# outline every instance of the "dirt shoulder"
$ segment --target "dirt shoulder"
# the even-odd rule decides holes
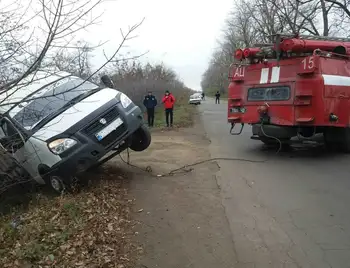
[[[129,190],[129,197],[135,200],[134,219],[139,223],[135,228],[135,241],[142,249],[138,263],[140,267],[162,267],[166,268],[191,267],[209,268],[216,267],[224,268],[233,266],[235,262],[234,248],[224,209],[221,203],[220,192],[215,176],[218,167],[215,161],[196,166],[191,172],[162,177],[151,176],[147,173],[134,171]],[[185,165],[209,159],[208,146],[210,142],[205,136],[201,123],[192,128],[173,131],[154,132],[152,145],[147,151],[140,153],[132,153],[130,157],[131,162],[145,168],[150,167],[154,175],[165,173]]]

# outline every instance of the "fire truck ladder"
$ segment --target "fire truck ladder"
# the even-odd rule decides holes
[[[276,42],[278,38],[284,39],[297,38],[298,38],[306,40],[328,41],[348,42],[350,42],[350,38],[333,37],[329,36],[319,36],[307,35],[289,34],[281,33],[277,33],[269,36],[274,37],[276,37]]]
[[[284,39],[299,38],[304,40],[308,40],[327,41],[331,41],[346,42],[350,42],[350,38],[335,37],[325,36],[317,36],[307,35],[287,34],[281,33],[277,33],[269,36],[270,37],[274,37],[275,42],[278,42],[278,39]],[[254,47],[270,47],[274,46],[274,43],[258,43],[254,44]]]
[[[279,50],[280,44],[283,39],[287,39],[298,38],[304,40],[308,40],[327,41],[348,42],[350,42],[350,38],[333,37],[329,36],[319,36],[305,35],[291,34],[281,33],[278,33],[268,36],[273,38],[273,43],[262,43],[254,44],[255,47],[265,48],[270,48],[274,47],[274,42],[276,45],[276,57],[278,64],[280,59],[281,55]]]

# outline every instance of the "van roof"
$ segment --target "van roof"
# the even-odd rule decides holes
[[[4,114],[20,102],[29,95],[39,90],[43,87],[48,84],[56,81],[64,77],[72,76],[70,73],[61,71],[57,72],[42,71],[38,71],[33,73],[22,80],[14,87],[9,90],[0,93],[0,114]],[[38,95],[44,94],[46,92],[41,92],[43,93]]]

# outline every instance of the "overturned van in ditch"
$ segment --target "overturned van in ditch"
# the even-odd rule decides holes
[[[65,72],[50,73],[41,71],[27,78],[14,88],[6,92],[0,93],[0,142],[3,149],[12,154],[23,169],[36,181],[41,184],[49,184],[55,191],[60,192],[70,186],[78,174],[85,171],[93,166],[103,163],[128,148],[137,151],[142,151],[148,148],[151,142],[151,137],[149,131],[145,126],[140,108],[132,102],[128,96],[116,89],[104,86],[100,86]]]

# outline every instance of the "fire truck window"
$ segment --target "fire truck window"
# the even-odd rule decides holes
[[[248,90],[248,101],[279,101],[288,100],[290,97],[290,88],[287,86],[279,86],[281,87],[276,87],[256,88],[252,88]]]
[[[281,87],[277,88],[272,88],[266,93],[269,95],[268,98],[270,100],[288,100],[289,98],[289,88],[287,87]]]
[[[260,88],[256,88],[254,89],[250,89],[248,95],[248,100],[257,100],[255,101],[263,100],[265,99],[265,95],[266,95],[265,89]]]

